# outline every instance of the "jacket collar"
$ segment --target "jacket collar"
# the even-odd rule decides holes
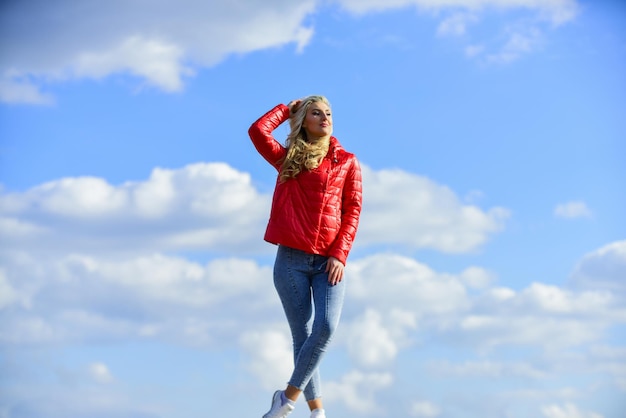
[[[334,163],[338,163],[338,154],[342,153],[344,150],[342,146],[337,139],[333,136],[331,136],[330,141],[328,155]]]

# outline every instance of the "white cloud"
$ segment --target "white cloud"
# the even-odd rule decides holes
[[[96,382],[106,384],[113,382],[114,378],[106,364],[99,362],[95,362],[88,365],[88,373]]]
[[[435,376],[455,376],[473,379],[482,378],[488,379],[518,377],[534,379],[543,379],[549,377],[550,373],[547,370],[541,369],[529,363],[521,362],[502,362],[487,360],[479,361],[466,361],[462,363],[451,363],[447,361],[434,361],[430,363],[428,369]]]
[[[260,193],[253,185],[249,174],[238,171],[223,163],[196,163],[177,169],[155,168],[147,180],[114,185],[101,178],[91,177],[65,178],[48,182],[23,192],[0,194],[0,231],[5,232],[11,247],[34,251],[38,249],[49,251],[83,251],[87,249],[106,249],[119,251],[152,251],[188,249],[259,252],[272,248],[262,241],[271,199],[271,195]],[[430,248],[447,252],[468,252],[476,249],[502,228],[509,212],[497,207],[484,211],[476,206],[463,204],[453,191],[426,178],[398,170],[375,171],[363,166],[365,174],[365,202],[356,245],[395,245],[413,248]]]
[[[45,183],[24,192],[0,195],[0,230],[7,232],[8,242],[13,246],[31,251],[41,248],[51,251],[70,251],[92,247],[108,247],[119,251],[160,249],[210,248],[227,250],[236,246],[240,249],[261,249],[263,230],[269,211],[270,196],[261,194],[253,187],[249,174],[236,171],[224,163],[197,163],[175,170],[156,168],[146,181],[125,183],[116,187],[100,178],[88,177],[66,178]]]
[[[474,11],[488,8],[509,9],[526,9],[538,12],[545,18],[556,24],[560,24],[568,21],[574,18],[577,13],[578,7],[575,0],[336,0],[346,9],[354,13],[366,13],[401,8],[411,6],[415,6],[423,10],[438,11],[449,9],[465,9]]]
[[[502,64],[509,63],[537,50],[543,43],[545,26],[552,28],[573,20],[578,12],[578,3],[574,0],[396,0],[392,1],[380,0],[337,0],[345,9],[356,14],[377,12],[413,6],[419,10],[429,12],[438,18],[443,15],[437,29],[437,35],[444,37],[451,36],[470,36],[468,29],[470,24],[476,24],[483,14],[489,11],[526,11],[531,19],[514,16],[507,19],[509,23],[492,36],[491,45],[487,46],[489,40],[473,41],[463,49],[466,56],[490,64]]]
[[[42,212],[63,216],[78,217],[96,217],[123,210],[127,199],[126,193],[108,184],[104,179],[88,177],[68,178],[46,183],[31,190],[29,197],[40,207]]]
[[[482,45],[469,45],[465,47],[465,55],[470,58],[473,58],[480,55],[485,51],[485,47]]]
[[[203,266],[182,258],[155,254],[120,260],[74,254],[59,258],[25,257],[21,260],[6,258],[2,260],[6,273],[5,286],[12,288],[13,313],[2,320],[5,331],[0,338],[7,345],[63,343],[88,341],[150,338],[177,342],[188,345],[213,346],[222,343],[223,336],[246,331],[242,324],[253,327],[253,317],[258,321],[280,316],[280,305],[273,292],[270,269],[245,259],[215,259]],[[226,317],[217,314],[231,308],[233,312]]]
[[[192,229],[204,214],[221,219],[228,229],[229,214],[235,213],[238,221],[250,217],[259,228],[253,239],[259,242],[266,213],[249,215],[250,203],[260,196],[250,185],[248,176],[224,166],[199,164],[177,170],[156,170],[149,181],[115,187],[96,180],[92,194],[85,196],[77,192],[83,186],[80,181],[62,181],[33,189],[23,194],[5,195],[0,200],[3,210],[41,222],[49,229],[55,216],[65,234],[83,229],[94,230],[93,223],[102,223],[102,230],[115,227],[111,235],[112,242],[132,242],[120,251],[90,251],[63,242],[62,234],[54,241],[59,252],[38,252],[36,246],[39,239],[13,242],[2,254],[4,273],[4,306],[19,306],[23,314],[7,325],[12,330],[9,343],[91,338],[99,333],[118,338],[137,336],[172,339],[179,338],[192,344],[211,345],[215,340],[206,332],[223,333],[243,318],[239,315],[226,321],[211,320],[209,316],[185,320],[185,326],[176,326],[176,316],[169,317],[163,313],[196,311],[206,313],[225,306],[241,306],[241,315],[269,314],[268,308],[277,302],[268,283],[271,270],[241,258],[217,259],[203,265],[157,251],[171,248],[171,239],[157,239],[139,229],[137,237],[128,234],[124,214],[131,213],[135,223],[151,222],[160,216],[159,223],[172,222],[173,226],[165,229],[166,237],[175,236],[182,227]],[[569,289],[537,282],[519,291],[492,285],[493,275],[481,267],[471,266],[456,274],[437,272],[413,259],[389,253],[373,255],[349,262],[350,297],[358,304],[345,309],[346,346],[355,361],[363,367],[381,367],[395,360],[401,351],[412,344],[416,333],[425,330],[433,330],[481,348],[490,349],[503,345],[529,345],[546,348],[569,347],[597,341],[611,323],[626,321],[626,311],[621,307],[625,259],[624,243],[618,241],[583,257],[573,276],[580,289]],[[137,203],[138,195],[160,209],[146,214]],[[32,309],[44,295],[49,312],[43,313]],[[121,307],[127,310],[127,317],[110,316]],[[79,244],[88,239],[101,240],[100,236],[76,238]],[[102,210],[96,203],[104,199],[109,206]]]
[[[550,405],[542,407],[541,411],[544,418],[603,418],[602,415],[598,414],[594,412],[587,412],[580,410],[575,404],[567,403],[563,405]]]
[[[3,269],[0,268],[0,310],[8,306],[13,304],[17,299],[17,295],[15,291],[10,282],[9,282]]]
[[[509,33],[507,40],[499,49],[497,52],[492,52],[485,54],[484,59],[490,63],[508,63],[516,60],[525,55],[533,52],[542,45],[544,36],[541,30],[534,27],[520,29],[517,28]]]
[[[436,405],[431,402],[427,401],[414,401],[411,406],[409,414],[412,416],[420,418],[435,418],[440,416],[441,412],[440,408]]]
[[[359,364],[366,367],[371,366],[379,366],[384,365],[394,359],[399,351],[399,345],[392,334],[391,329],[395,325],[383,320],[382,315],[378,312],[368,308],[363,314],[346,325],[347,330],[344,332],[347,343],[348,351],[353,359]]]
[[[626,310],[620,306],[620,299],[610,292],[602,289],[572,290],[536,282],[519,291],[501,287],[489,287],[489,282],[480,276],[485,273],[479,268],[466,270],[456,275],[436,272],[410,258],[389,254],[378,254],[350,262],[347,272],[350,282],[350,298],[368,309],[361,311],[346,310],[344,321],[348,340],[347,345],[353,358],[362,366],[379,366],[394,360],[402,349],[414,343],[415,333],[421,331],[437,331],[453,341],[464,342],[481,351],[503,346],[537,347],[546,350],[562,349],[599,341],[611,324],[626,322]],[[484,291],[475,296],[468,294],[468,276],[480,272],[478,283]],[[404,319],[396,321],[391,315],[392,310],[402,311]]]
[[[520,301],[524,304],[530,306],[536,306],[546,312],[567,313],[578,312],[604,313],[607,307],[611,306],[615,301],[614,297],[610,292],[598,290],[577,292],[568,291],[553,285],[548,285],[540,283],[533,283],[520,294]]]
[[[560,349],[580,345],[599,340],[608,324],[604,323],[588,323],[576,319],[552,318],[542,315],[527,314],[523,316],[518,315],[504,316],[492,314],[472,314],[463,318],[460,324],[460,330],[469,337],[478,339],[477,344],[489,350],[501,345],[514,346],[541,347],[545,349]]]
[[[456,13],[444,19],[439,25],[437,29],[437,34],[440,36],[461,36],[466,34],[468,24],[473,23],[477,21],[477,17],[473,14],[461,13]]]
[[[351,411],[370,415],[379,412],[382,408],[378,407],[374,397],[376,392],[390,386],[393,382],[393,376],[389,373],[364,373],[356,370],[348,373],[341,378],[338,382],[332,381],[325,384],[325,399],[332,401],[344,403]]]
[[[293,355],[291,339],[283,330],[268,330],[266,331],[249,331],[241,335],[239,340],[242,348],[246,353],[249,358],[247,366],[248,370],[255,376],[264,388],[269,390],[283,387],[285,383],[289,378],[293,369]]]
[[[473,288],[485,288],[494,281],[494,274],[490,272],[483,268],[475,266],[470,266],[461,273],[460,278],[468,287]]]
[[[592,212],[587,206],[585,202],[581,201],[572,201],[557,205],[554,210],[554,215],[561,218],[571,219],[582,218],[588,218],[592,217]]]
[[[51,98],[40,90],[39,85],[76,78],[99,79],[114,74],[131,74],[151,85],[166,91],[181,91],[185,77],[192,75],[197,67],[211,67],[232,54],[244,53],[294,43],[299,52],[307,45],[313,33],[313,29],[303,24],[304,19],[314,11],[316,4],[314,0],[295,2],[280,0],[269,2],[250,0],[235,3],[226,1],[204,2],[185,0],[174,3],[164,0],[151,1],[149,8],[139,2],[113,1],[109,2],[62,0],[54,3],[42,2],[35,7],[29,2],[17,2],[2,8],[4,36],[0,41],[3,52],[0,62],[0,99],[10,102],[38,104],[52,102]]]
[[[492,302],[484,301],[485,306],[490,306],[487,312],[472,312],[461,318],[459,330],[469,338],[478,338],[477,344],[487,349],[502,345],[543,347],[548,350],[567,348],[598,341],[613,321],[622,322],[626,321],[626,310],[620,307],[619,302],[611,293],[601,290],[594,290],[575,292],[540,283],[534,283],[517,293],[509,289],[494,289],[488,294],[493,297]]]
[[[7,239],[19,240],[22,239],[31,239],[46,232],[46,228],[16,219],[9,217],[0,217],[0,234]]]
[[[0,101],[7,103],[18,103],[38,105],[50,105],[54,103],[54,99],[51,95],[43,93],[38,86],[34,84],[25,77],[20,76],[20,74],[12,75],[13,71],[5,71],[5,73],[0,75]]]
[[[348,266],[347,272],[349,276],[351,297],[364,305],[382,312],[390,312],[395,309],[416,314],[418,318],[425,316],[445,316],[466,310],[469,306],[469,299],[465,287],[459,279],[451,275],[435,272],[427,266],[411,258],[390,254],[378,254],[357,260],[353,260]]]
[[[502,302],[503,301],[509,300],[515,297],[516,293],[515,291],[509,288],[501,287],[495,287],[490,289],[488,293],[494,300]]]
[[[179,91],[183,88],[182,76],[194,74],[192,70],[183,64],[184,52],[179,46],[154,39],[148,39],[137,36],[131,36],[109,50],[81,53],[77,56],[75,64],[71,70],[76,77],[100,79],[114,73],[126,71],[134,75],[142,77],[152,84],[166,91],[174,92]]]
[[[502,230],[509,215],[508,210],[498,207],[492,208],[485,212],[476,206],[463,204],[453,191],[426,178],[399,170],[387,170],[375,171],[363,166],[364,205],[358,238],[360,243],[393,244],[399,243],[415,248],[433,248],[447,252],[466,252],[474,250],[486,242],[490,235]]]
[[[626,323],[626,314],[615,294],[606,289],[570,289],[538,282],[520,290],[492,286],[486,271],[474,265],[456,274],[439,272],[411,258],[390,254],[377,254],[350,262],[346,274],[350,284],[349,298],[333,350],[343,350],[355,367],[333,382],[325,382],[325,399],[362,415],[383,411],[381,401],[395,380],[396,360],[427,338],[430,344],[479,354],[479,359],[464,358],[457,362],[424,360],[422,370],[441,379],[533,380],[558,379],[563,376],[607,376],[613,388],[621,388],[626,378],[623,347],[607,345],[604,332],[611,326]],[[61,257],[3,256],[4,280],[0,281],[12,294],[0,320],[3,347],[19,349],[25,345],[45,347],[50,344],[65,346],[77,343],[151,340],[210,349],[242,350],[242,367],[266,390],[282,386],[292,369],[291,345],[282,310],[271,284],[271,269],[245,259],[215,259],[205,264],[159,253],[119,258],[74,253]],[[560,395],[522,391],[493,395],[545,404],[546,415],[571,411],[567,405],[550,405],[555,400],[578,400],[581,393],[571,388]],[[114,387],[118,382],[105,363],[95,362],[86,367],[91,382]],[[419,400],[406,411],[414,416],[438,416],[439,406]],[[592,253],[591,260],[597,265],[614,260],[606,255],[618,253],[621,246],[613,244]],[[523,358],[496,357],[503,345],[505,354],[518,349],[540,354]],[[586,274],[604,271],[596,267]],[[468,293],[471,283],[478,286]]]
[[[626,266],[626,240],[624,241],[617,241],[606,245],[585,255],[582,259],[576,266],[572,274],[571,280],[575,285],[584,289],[602,289],[607,290],[619,296],[624,301],[626,301]]]
[[[466,270],[456,275],[436,272],[412,259],[391,254],[378,254],[350,262],[347,272],[350,282],[350,298],[368,309],[361,311],[347,310],[344,317],[346,332],[346,345],[355,361],[362,366],[380,366],[395,360],[401,350],[414,343],[416,332],[436,331],[456,342],[464,342],[481,351],[503,346],[537,347],[546,350],[562,349],[599,341],[611,324],[626,322],[626,310],[620,307],[620,300],[609,292],[601,289],[572,290],[536,282],[519,291],[501,287],[489,287],[489,282],[480,277],[484,272],[479,268]],[[475,296],[468,294],[468,276],[479,272],[479,283],[484,291]],[[392,310],[402,311],[403,316],[391,317]]]
[[[185,78],[193,75],[199,69],[216,65],[229,56],[293,44],[300,53],[311,40],[315,29],[304,22],[324,3],[318,0],[289,1],[285,0],[261,1],[256,0],[199,2],[194,0],[182,0],[176,3],[158,0],[145,7],[141,2],[60,0],[55,2],[39,2],[35,8],[31,2],[14,2],[2,8],[4,36],[0,41],[3,53],[0,59],[0,100],[13,103],[51,104],[55,98],[43,91],[43,85],[79,78],[99,79],[116,74],[129,74],[141,80],[138,85],[149,85],[172,93],[184,89]],[[336,4],[352,13],[359,14],[415,6],[438,15],[449,11],[453,15],[444,17],[438,28],[439,35],[460,35],[466,33],[468,24],[474,22],[478,13],[487,10],[525,10],[538,16],[539,21],[557,25],[570,21],[576,16],[578,7],[575,0],[335,0]],[[510,61],[534,46],[535,41],[526,34],[514,34],[499,54],[487,54],[492,61]]]
[[[27,383],[18,381],[6,386],[0,405],[0,417],[44,417],[54,418],[86,416],[97,417],[138,417],[153,418],[166,416],[168,411],[162,399],[145,400],[145,386],[138,392],[131,382],[119,382],[111,376],[105,363],[93,363],[78,369],[71,366],[57,366],[50,377],[55,383],[46,383],[34,380]],[[40,358],[36,358],[37,365],[41,367]]]
[[[213,349],[241,350],[244,359],[241,365],[263,388],[272,389],[283,383],[291,370],[291,349],[282,310],[271,284],[272,268],[243,257],[211,258],[205,263],[166,253],[190,244],[172,245],[174,238],[195,231],[201,224],[214,222],[215,230],[225,234],[257,228],[240,242],[250,247],[252,240],[260,241],[269,206],[269,195],[260,194],[251,184],[249,176],[223,164],[195,164],[175,170],[157,169],[144,181],[113,185],[97,178],[70,178],[47,183],[22,193],[0,195],[0,212],[6,217],[0,226],[13,234],[0,253],[0,322],[2,346],[17,350],[25,346],[65,346],[96,341],[155,341]],[[584,376],[604,375],[614,389],[625,387],[624,351],[607,343],[607,331],[626,322],[623,279],[626,268],[626,243],[615,241],[584,256],[571,274],[573,286],[559,286],[538,281],[518,290],[496,285],[495,273],[474,264],[454,273],[438,271],[413,258],[388,252],[351,260],[346,269],[350,299],[332,349],[344,351],[352,367],[342,378],[324,386],[331,400],[359,414],[381,411],[378,397],[384,397],[394,381],[395,362],[428,338],[429,344],[479,354],[479,359],[439,364],[438,373],[445,378],[548,379],[574,373]],[[383,194],[386,185],[414,185],[415,196],[426,201],[422,214],[471,229],[473,223],[461,221],[464,206],[452,191],[429,180],[398,171],[372,172],[369,168],[366,190],[376,212],[398,203],[393,189]],[[119,383],[104,363],[94,363],[87,367],[92,383]],[[495,357],[500,351],[527,350],[541,354],[523,361]],[[568,409],[549,402],[579,399],[576,391],[567,398],[536,397],[554,414]],[[36,246],[49,231],[55,231],[55,252],[42,251]],[[76,245],[110,239],[119,249]],[[439,411],[418,403],[413,416],[429,416]],[[384,227],[369,237],[372,245],[387,239]],[[458,231],[444,228],[432,234],[467,234],[461,226]],[[414,211],[393,212],[395,217],[414,217]],[[489,219],[489,214],[475,208],[481,220]],[[210,248],[211,240],[197,241]]]

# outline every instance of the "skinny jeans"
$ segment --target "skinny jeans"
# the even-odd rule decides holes
[[[279,245],[274,266],[274,284],[281,301],[292,335],[294,358],[294,369],[288,384],[302,390],[307,401],[321,398],[321,387],[319,365],[337,327],[341,314],[345,292],[345,279],[333,286],[328,281],[328,274],[325,270],[329,257],[309,253]]]

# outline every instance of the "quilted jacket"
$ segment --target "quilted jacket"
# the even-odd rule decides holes
[[[345,151],[335,137],[331,137],[329,151],[317,169],[301,171],[296,177],[283,182],[278,179],[275,187],[270,215],[264,239],[270,243],[283,245],[310,253],[336,258],[345,264],[357,231],[362,201],[362,182],[360,166],[355,156]],[[289,107],[280,103],[250,126],[249,135],[258,152],[279,172],[287,149],[273,137],[272,132],[281,124],[289,119]]]

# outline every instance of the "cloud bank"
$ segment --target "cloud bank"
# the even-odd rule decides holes
[[[554,210],[554,214],[556,217],[568,219],[583,218],[591,218],[593,214],[591,210],[588,207],[585,202],[581,201],[572,201],[557,205]]]
[[[132,76],[139,89],[151,87],[167,92],[178,92],[184,89],[185,81],[198,71],[218,64],[229,56],[290,45],[300,52],[311,42],[316,28],[308,21],[324,3],[316,0],[297,1],[275,0],[263,2],[257,0],[200,2],[195,0],[139,2],[115,0],[106,2],[71,0],[51,2],[34,0],[25,2],[12,2],[0,8],[0,35],[0,100],[9,103],[50,104],[56,99],[45,89],[57,83],[78,79],[96,80],[117,75]],[[437,31],[440,36],[465,36],[472,25],[479,24],[481,14],[489,10],[524,11],[534,16],[530,25],[526,23],[513,25],[506,29],[508,42],[490,47],[484,40],[472,40],[466,47],[466,55],[488,62],[509,62],[533,51],[541,45],[545,26],[561,25],[574,19],[579,8],[574,0],[448,0],[444,1],[426,0],[335,0],[334,4],[341,9],[355,15],[416,7],[442,20]]]
[[[521,379],[538,385],[563,380],[564,389],[572,385],[568,377],[576,376],[584,382],[608,375],[602,386],[620,388],[626,377],[626,351],[608,343],[606,336],[610,328],[626,324],[625,296],[599,289],[572,289],[536,282],[519,291],[490,284],[477,291],[464,282],[465,271],[456,273],[436,271],[410,257],[378,253],[352,261],[346,269],[351,291],[333,351],[346,353],[339,377],[327,381],[328,401],[342,405],[358,417],[382,409],[381,396],[393,387],[397,379],[394,365],[413,350],[421,350],[425,338],[429,345],[446,351],[463,350],[464,360],[447,355],[446,360],[424,359],[429,379],[488,381],[496,379]],[[24,254],[11,258],[3,254],[2,290],[13,296],[3,301],[0,343],[6,353],[34,346],[48,347],[78,344],[158,341],[212,351],[229,350],[242,353],[241,372],[248,373],[255,383],[266,390],[282,385],[290,372],[289,335],[271,284],[271,267],[243,258],[220,258],[204,263],[164,254],[126,258],[73,254],[46,260]],[[576,405],[591,388],[577,386],[579,392],[514,394],[524,405],[535,403],[547,417],[582,409]],[[97,361],[87,364],[82,378],[115,391],[121,381],[106,364]],[[407,406],[406,416],[437,416],[447,408],[434,400],[424,399]],[[514,395],[505,388],[489,396],[504,399]],[[583,258],[582,267],[599,262],[596,254]],[[44,409],[53,402],[49,394],[38,401]],[[614,250],[613,268],[626,259]],[[512,349],[521,350],[527,355],[508,357]],[[626,242],[618,242],[611,247],[625,248]],[[78,401],[67,402],[70,407],[80,406]]]
[[[143,181],[112,185],[103,179],[91,177],[65,178],[48,182],[25,191],[0,195],[0,231],[14,248],[57,250],[105,248],[110,251],[129,251],[133,249],[231,251],[236,248],[238,253],[263,252],[267,247],[260,242],[268,216],[271,195],[261,193],[253,187],[249,174],[238,171],[223,163],[197,163],[176,170],[157,168]],[[494,234],[502,230],[509,211],[497,207],[485,211],[476,206],[463,204],[451,190],[428,179],[398,170],[376,172],[364,166],[365,203],[359,236],[359,246],[380,244],[413,248],[431,248],[448,252],[466,252],[476,250]]]
[[[310,40],[314,30],[303,23],[304,18],[314,11],[316,4],[314,0],[294,2],[277,0],[268,3],[255,0],[239,2],[222,1],[206,2],[191,0],[176,2],[161,0],[148,3],[115,0],[111,2],[64,0],[53,3],[44,1],[14,2],[3,7],[0,16],[3,33],[1,44],[3,52],[0,62],[0,98],[6,102],[49,103],[53,100],[41,87],[50,82],[60,82],[78,78],[98,79],[117,74],[131,74],[146,84],[170,92],[183,90],[185,78],[193,75],[197,68],[213,66],[228,56],[290,44],[302,49]]]
[[[271,246],[260,243],[271,197],[254,189],[248,174],[221,163],[199,163],[176,169],[155,169],[146,180],[113,185],[99,178],[66,178],[49,182],[22,192],[4,192],[0,197],[2,235],[8,239],[0,252],[0,347],[14,357],[28,347],[50,347],[129,342],[156,342],[217,352],[230,350],[242,356],[237,372],[249,376],[253,385],[267,389],[283,385],[289,372],[289,334],[271,283],[271,262],[262,263],[252,257],[268,255]],[[594,418],[598,414],[578,404],[589,390],[600,390],[589,383],[603,376],[603,387],[622,392],[626,387],[626,352],[608,339],[612,330],[626,323],[626,293],[622,284],[626,263],[626,241],[616,241],[582,256],[566,287],[537,281],[519,290],[501,286],[488,269],[474,265],[457,272],[439,271],[410,256],[375,251],[376,242],[442,251],[473,251],[502,227],[502,208],[485,209],[462,204],[453,191],[426,178],[397,170],[376,171],[364,166],[368,206],[364,207],[362,256],[351,259],[346,269],[350,290],[334,349],[345,357],[333,378],[327,382],[328,400],[357,416],[379,411],[401,376],[397,364],[425,344],[449,352],[463,351],[463,356],[429,357],[421,366],[431,378],[445,381],[509,379],[554,384],[554,391],[517,392],[505,387],[489,395],[492,402],[518,408],[533,406],[536,416],[557,417],[568,412]],[[18,382],[7,390],[7,399],[27,399],[34,416],[43,411],[56,411],[52,417],[103,410],[110,416],[159,416],[163,410],[149,402],[133,401],[123,393],[124,379],[106,363],[94,358],[72,374],[85,383],[76,397],[73,385],[64,380],[51,391],[43,383],[27,390],[19,384],[23,370],[2,366]],[[414,392],[405,410],[407,416],[437,417],[456,413],[446,402]],[[210,256],[204,262],[184,253],[197,249]],[[476,406],[475,416],[488,416]],[[409,190],[407,197],[397,193],[399,189]],[[394,221],[378,219],[387,213]],[[571,388],[572,375],[580,385]]]

